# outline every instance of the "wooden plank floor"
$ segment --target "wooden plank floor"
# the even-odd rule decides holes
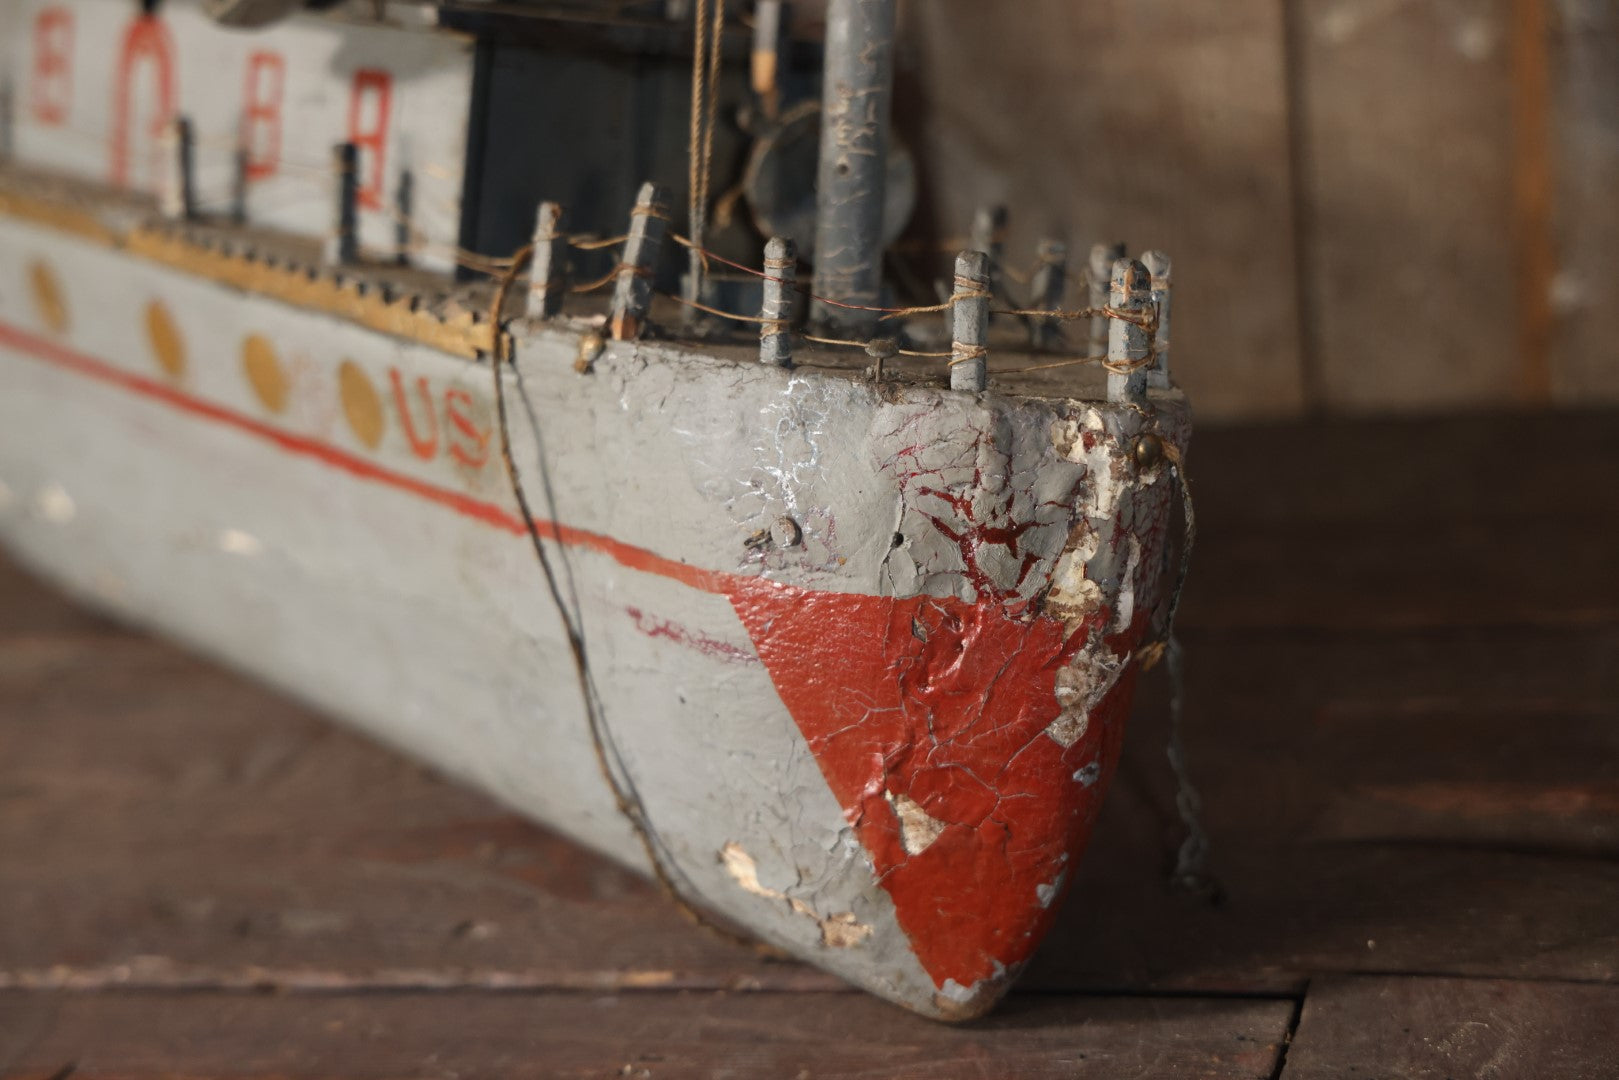
[[[1180,835],[1165,756],[1164,686],[1149,681],[1103,821],[1059,926],[1013,998],[987,1022],[951,1029],[910,1017],[798,964],[766,960],[691,927],[645,883],[253,683],[86,612],[0,561],[0,1077],[422,1075],[876,1077],[1619,1077],[1619,415],[1605,414],[1245,428],[1201,434],[1191,463],[1203,534],[1183,624],[1188,673],[1185,743],[1211,835],[1220,902],[1175,892],[1164,874]]]

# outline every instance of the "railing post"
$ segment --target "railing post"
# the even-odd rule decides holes
[[[530,263],[530,284],[526,312],[529,318],[539,320],[551,319],[560,313],[566,286],[567,238],[564,230],[565,214],[561,204],[553,201],[542,201],[538,205],[532,241],[533,250]]]
[[[1171,384],[1170,365],[1171,260],[1165,253],[1155,250],[1144,253],[1140,261],[1150,275],[1150,296],[1156,315],[1155,334],[1153,340],[1154,362],[1148,370],[1150,387],[1167,390]]]
[[[651,303],[658,253],[667,228],[667,194],[664,188],[647,181],[641,186],[632,216],[621,264],[614,287],[609,325],[610,335],[617,340],[632,340],[639,337]]]
[[[342,142],[334,145],[332,152],[333,229],[325,244],[324,261],[329,265],[341,265],[355,262],[358,257],[358,151],[355,142]]]
[[[240,225],[246,224],[249,184],[250,151],[246,145],[239,143],[232,150],[232,164],[229,217],[233,224]]]
[[[16,97],[10,72],[0,74],[0,160],[9,160],[14,154],[14,142]]]
[[[759,316],[766,321],[760,324],[760,362],[784,367],[792,364],[792,344],[790,323],[794,315],[797,253],[794,241],[781,237],[772,237],[765,246],[763,267],[766,275],[763,281],[763,299]]]
[[[194,149],[193,130],[189,117],[175,116],[163,128],[163,163],[159,191],[160,214],[169,220],[188,221],[196,217],[194,178]]]
[[[408,265],[413,246],[414,176],[413,169],[401,169],[395,192],[394,205],[394,224],[395,264],[402,266]]]
[[[974,251],[964,251],[957,255],[951,311],[952,343],[950,385],[953,390],[983,391],[987,386],[987,334],[989,309],[990,261],[986,253]]]
[[[1100,310],[1108,304],[1110,278],[1115,261],[1126,256],[1127,249],[1123,243],[1109,244],[1096,244],[1091,249],[1088,268],[1088,307]],[[1110,319],[1097,315],[1090,320],[1089,355],[1101,355],[1106,352],[1110,338]]]
[[[1055,310],[1060,308],[1065,293],[1068,251],[1066,243],[1058,239],[1048,237],[1039,241],[1036,250],[1036,264],[1031,283],[1031,306],[1040,310]],[[1031,324],[1031,343],[1037,348],[1052,348],[1059,342],[1060,324],[1055,318],[1036,317]]]
[[[1150,340],[1147,331],[1132,318],[1108,317],[1109,335],[1106,360],[1110,366],[1130,367],[1126,372],[1108,371],[1107,396],[1109,402],[1139,404],[1145,403],[1148,382],[1146,364],[1149,356]],[[1121,315],[1146,317],[1151,313],[1150,277],[1141,262],[1122,257],[1113,263],[1107,306]]]

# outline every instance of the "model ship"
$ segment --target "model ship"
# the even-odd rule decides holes
[[[1031,280],[1017,281],[989,209],[929,295],[903,297],[885,280],[883,252],[906,224],[910,162],[890,131],[894,0],[830,0],[822,34],[789,34],[780,3],[316,4],[279,0],[17,0],[0,7],[5,166],[0,171],[0,536],[19,559],[92,603],[186,641],[490,792],[523,813],[662,881],[676,902],[930,1017],[977,1016],[1002,995],[1051,923],[1116,765],[1134,682],[1166,640],[1182,543],[1175,509],[1190,415],[1168,372],[1168,259],[1099,245],[1082,276],[1050,242]]]

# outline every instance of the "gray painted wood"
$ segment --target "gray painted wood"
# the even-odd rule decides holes
[[[982,251],[962,251],[956,258],[950,322],[952,338],[950,381],[953,389],[975,392],[984,390],[987,385],[987,345],[992,267],[990,257]]]
[[[1149,373],[1145,367],[1131,367],[1149,360],[1151,339],[1144,326],[1125,318],[1108,318],[1107,361],[1121,370],[1108,370],[1108,397],[1111,402],[1140,404],[1145,402]],[[1114,262],[1110,274],[1108,307],[1116,312],[1129,315],[1143,315],[1152,310],[1151,278],[1145,267],[1137,260],[1125,258]]]
[[[563,206],[553,201],[541,201],[537,208],[529,272],[530,282],[526,310],[529,318],[542,320],[554,317],[561,311],[567,288],[567,271],[569,255]]]
[[[797,249],[792,239],[773,237],[765,244],[763,266],[766,275],[762,283],[762,296],[760,334],[760,362],[788,367],[792,361],[792,326],[799,295],[796,284],[797,266]]]

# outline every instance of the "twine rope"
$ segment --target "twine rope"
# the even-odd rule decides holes
[[[695,908],[684,890],[675,881],[672,861],[652,825],[644,805],[611,738],[590,673],[586,643],[581,628],[570,615],[558,575],[544,546],[541,530],[533,514],[513,452],[502,367],[512,362],[510,338],[501,330],[500,317],[514,282],[533,255],[531,244],[514,255],[495,292],[489,313],[493,337],[490,363],[496,419],[501,456],[519,513],[551,598],[563,623],[586,712],[593,749],[600,771],[613,796],[617,809],[633,828],[661,890],[691,922],[727,939],[756,950],[763,948],[750,939],[719,926]],[[551,524],[551,538],[560,542],[559,527]]]

